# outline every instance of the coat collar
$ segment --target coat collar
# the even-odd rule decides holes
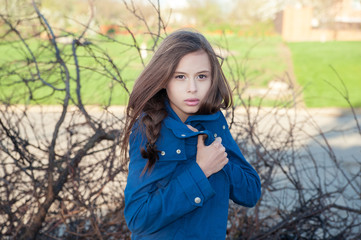
[[[213,143],[214,138],[211,132],[207,130],[196,132],[194,132],[187,127],[188,124],[192,126],[191,122],[197,121],[200,122],[204,122],[204,123],[217,120],[221,115],[222,114],[219,110],[217,113],[208,115],[195,115],[189,116],[185,123],[182,122],[178,116],[173,110],[170,105],[168,101],[166,101],[165,106],[166,104],[166,109],[168,113],[168,115],[163,121],[164,125],[173,132],[176,137],[181,138],[186,138],[194,136],[201,134],[207,134],[206,145],[209,145],[212,141]]]
[[[169,101],[167,100],[166,99],[165,103],[168,114],[167,118],[169,118],[169,117],[175,120],[180,123],[182,123],[185,125],[189,124],[190,122],[197,121],[212,121],[217,120],[220,116],[221,112],[219,111],[213,114],[203,115],[192,115],[188,117],[186,121],[183,123],[180,119],[178,116],[171,107]]]

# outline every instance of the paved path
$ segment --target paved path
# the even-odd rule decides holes
[[[295,127],[294,137],[298,142],[299,146],[308,150],[320,160],[330,159],[326,150],[330,146],[337,158],[347,170],[351,172],[360,171],[361,161],[361,131],[357,125],[356,120],[361,126],[361,109],[356,110],[356,116],[353,115],[351,111],[334,108],[322,109],[301,109],[297,110],[291,109],[279,109],[263,108],[257,115],[257,109],[252,109],[248,115],[244,109],[239,109],[235,114],[239,121],[244,121],[249,115],[252,120],[256,118],[259,123],[258,131],[261,135],[263,132],[266,138],[270,132],[276,135],[276,141],[281,141],[286,138],[291,127]]]
[[[283,134],[280,132],[285,132],[292,126],[296,126],[297,129],[295,138],[302,144],[309,147],[313,153],[321,155],[326,153],[321,147],[326,147],[327,144],[320,134],[321,129],[328,143],[332,148],[337,156],[345,162],[345,166],[350,167],[350,170],[355,170],[355,164],[361,161],[361,134],[357,126],[355,117],[360,125],[361,123],[361,109],[356,109],[356,117],[350,112],[352,111],[334,108],[322,109],[283,109],[263,108],[259,111],[255,108],[250,108],[249,115],[244,108],[240,108],[235,111],[236,120],[246,125],[248,115],[252,121],[258,121],[257,131],[262,135],[272,134]],[[50,131],[46,134],[49,138],[60,113],[61,107],[47,106],[44,107],[33,107],[28,110],[28,117],[36,125],[40,128],[41,123]],[[97,118],[101,116],[102,110],[97,107],[86,107],[91,115]],[[110,107],[108,111],[119,117],[124,113],[124,107]],[[277,139],[282,140],[282,135],[279,135]],[[107,119],[110,119],[108,114]],[[317,140],[320,143],[316,144]]]
[[[297,142],[298,154],[306,154],[309,152],[313,155],[318,166],[327,166],[317,171],[313,168],[312,161],[308,158],[304,158],[296,157],[295,165],[298,165],[296,169],[307,169],[297,174],[301,177],[303,183],[312,181],[316,171],[318,178],[327,183],[331,182],[328,191],[332,191],[340,183],[345,184],[345,178],[336,172],[332,160],[325,149],[329,145],[333,150],[339,162],[341,168],[347,172],[347,177],[350,177],[352,173],[359,174],[361,170],[361,134],[357,126],[355,118],[349,111],[343,111],[339,109],[300,109],[296,110],[292,109],[279,109],[263,108],[259,111],[255,108],[251,108],[248,113],[244,108],[239,108],[235,113],[235,118],[239,125],[233,127],[232,130],[236,134],[236,130],[243,131],[248,127],[247,122],[257,122],[254,131],[258,132],[259,140],[269,146],[277,148],[278,144],[284,144],[288,137],[290,128],[294,128],[293,137]],[[56,122],[59,117],[61,108],[57,107],[44,107],[41,109],[34,107],[27,112],[27,119],[30,119],[35,125],[34,127],[39,129],[35,131],[39,139],[51,139],[51,134]],[[111,114],[103,115],[101,109],[94,107],[88,107],[89,114],[96,118],[106,118],[111,124],[112,128],[118,128],[122,125]],[[355,196],[354,201],[350,203],[358,209],[360,202],[354,189],[349,186],[342,191],[345,196]],[[112,107],[107,109],[116,116],[120,117],[124,112],[124,108],[120,107]],[[78,112],[74,114],[70,114],[66,121],[76,118],[76,121],[85,121]],[[278,200],[284,197],[284,191],[272,192],[272,198]],[[285,177],[277,167],[273,176],[280,179]],[[359,186],[360,181],[360,177],[353,178],[353,186]],[[361,123],[361,111],[357,110],[356,120]],[[61,142],[62,148],[66,147],[66,141],[62,141],[63,136],[60,134],[59,142]],[[285,186],[283,181],[277,181],[279,189],[283,189]],[[287,170],[290,166],[287,162],[283,162],[282,167]],[[291,201],[295,196],[293,192],[289,191],[290,196],[287,201]],[[32,131],[27,131],[31,141],[35,141],[35,136],[31,137]],[[112,183],[104,191],[112,191],[113,188]],[[82,136],[86,136],[86,130],[82,129],[76,129],[82,132]],[[125,185],[125,179],[119,178],[121,182]],[[321,130],[327,141],[322,138]],[[339,204],[343,205],[341,197]],[[288,151],[282,147],[281,151]],[[336,179],[337,177],[336,185],[333,185]],[[242,135],[247,136],[247,132]],[[288,206],[292,207],[292,203]],[[45,133],[43,130],[45,126]]]

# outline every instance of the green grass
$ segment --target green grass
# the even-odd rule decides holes
[[[298,82],[304,89],[304,101],[308,107],[348,107],[347,103],[338,91],[344,94],[347,93],[351,102],[354,107],[361,107],[361,42],[327,42],[323,43],[317,42],[304,42],[302,43],[289,43],[288,45],[292,52],[295,74]]]
[[[128,89],[131,89],[135,79],[143,68],[139,58],[133,57],[137,54],[135,50],[118,43],[101,42],[96,45],[91,52],[87,49],[79,47],[77,51],[80,73],[81,90],[82,100],[84,104],[90,104],[107,105],[109,100],[112,105],[118,105],[127,103],[128,95],[118,80],[124,81]],[[58,104],[62,102],[65,96],[65,91],[54,91],[49,87],[44,85],[37,77],[36,64],[32,61],[32,57],[21,42],[15,42],[10,45],[0,45],[0,67],[0,99],[5,102],[9,98],[11,103],[30,104],[38,103],[43,104]],[[54,49],[48,41],[31,39],[27,43],[35,56],[41,74],[41,78],[55,87],[61,89],[65,88],[64,78],[65,74],[64,68],[60,67],[60,64],[53,64],[56,60]],[[71,101],[77,103],[76,88],[76,69],[74,60],[72,53],[71,45],[58,44],[62,58],[66,63],[67,68],[71,77],[70,82]],[[99,63],[95,61],[90,55],[93,54],[99,57]],[[115,67],[107,60],[108,56],[113,59]],[[124,39],[120,41],[131,43],[130,38]],[[27,79],[27,85],[25,85],[23,79]],[[114,75],[118,81],[113,80]]]
[[[245,86],[258,88],[261,87],[266,87],[268,82],[282,75],[286,69],[286,64],[279,52],[282,42],[280,38],[276,37],[261,38],[241,37],[235,34],[233,35],[228,35],[226,40],[219,36],[209,36],[208,39],[212,42],[216,50],[219,44],[223,49],[228,48],[232,55],[228,57],[229,65],[225,64],[223,65],[223,69],[227,78],[231,81],[233,73],[238,78],[240,86]]]
[[[281,75],[285,65],[277,53],[277,49],[282,40],[278,38],[270,38],[261,40],[257,38],[244,38],[235,34],[227,36],[227,45],[224,37],[217,35],[206,36],[217,49],[219,45],[223,50],[228,48],[231,52],[227,62],[223,66],[225,73],[232,85],[236,84],[254,87],[263,87],[276,75]],[[1,100],[13,98],[12,103],[23,103],[60,104],[65,95],[63,91],[53,91],[48,87],[44,87],[41,81],[29,81],[27,87],[20,79],[25,77],[29,78],[30,73],[35,74],[35,64],[22,61],[31,57],[21,43],[14,42],[11,47],[7,45],[0,45],[1,64],[10,63],[7,68],[0,71],[0,96]],[[107,105],[109,100],[112,105],[126,104],[129,95],[124,90],[121,84],[111,79],[111,74],[118,75],[117,71],[105,60],[105,56],[99,49],[95,48],[94,53],[104,59],[99,62],[106,64],[107,72],[100,64],[90,57],[90,53],[85,49],[81,47],[77,50],[79,64],[82,68],[80,77],[82,86],[81,93],[84,104],[92,104]],[[113,59],[115,65],[120,71],[121,78],[126,84],[130,91],[134,81],[143,69],[141,62],[135,49],[118,43],[97,39],[95,43]],[[62,74],[58,64],[55,71],[50,72],[47,70],[55,60],[54,52],[47,41],[34,39],[27,42],[36,56],[41,72],[42,78],[58,88],[64,88],[65,84],[61,79]],[[59,45],[62,57],[67,63],[71,78],[70,83],[72,101],[77,102],[76,95],[75,68],[72,56],[71,45]],[[131,43],[130,37],[119,35],[117,40],[122,42]],[[232,76],[236,77],[237,83],[232,83]],[[152,54],[150,52],[145,62],[149,61]],[[43,51],[43,45],[50,47]],[[21,74],[9,74],[9,72],[16,72]],[[97,71],[89,70],[96,67]],[[137,38],[142,42],[147,40]],[[30,92],[34,93],[31,99]]]
[[[361,42],[328,42],[324,43],[310,42],[308,43],[289,43],[292,54],[296,78],[299,84],[304,87],[304,101],[308,107],[347,107],[347,103],[337,91],[346,92],[342,84],[342,80],[347,88],[351,103],[356,107],[361,107]],[[124,90],[121,84],[111,77],[115,76],[124,81],[128,89],[131,90],[135,80],[142,70],[143,66],[134,48],[114,42],[104,41],[100,38],[96,38],[94,42],[98,48],[93,48],[93,53],[101,58],[100,63],[91,58],[88,50],[80,46],[77,51],[79,63],[81,67],[81,96],[84,104],[108,105],[110,99],[110,105],[121,105],[126,104],[129,96]],[[242,37],[236,34],[228,34],[227,39],[219,35],[206,35],[216,49],[228,49],[231,53],[223,64],[223,70],[232,87],[236,85],[241,87],[262,88],[266,87],[269,81],[281,78],[287,70],[287,61],[280,50],[283,41],[277,36],[264,38]],[[64,98],[64,91],[52,91],[50,87],[45,87],[40,80],[36,80],[35,64],[31,61],[31,57],[19,42],[13,42],[11,46],[0,43],[0,99],[4,102],[10,98],[12,103],[29,104],[37,103],[46,104],[60,104]],[[43,49],[44,44],[49,47],[48,41],[33,39],[27,43],[36,56],[41,73],[42,78],[58,88],[64,88],[65,85],[61,78],[64,74],[58,66],[53,72],[47,70],[56,60],[52,48]],[[72,58],[71,45],[59,45],[62,56],[66,61],[71,77],[70,84],[72,101],[77,102],[74,59]],[[256,96],[252,98],[251,105],[257,105],[262,100],[262,105],[280,105],[271,99],[259,99]],[[130,36],[118,35],[117,40],[127,43],[132,43]],[[112,58],[117,69],[113,68],[102,51]],[[29,81],[27,86],[19,79],[25,78]],[[148,62],[152,54],[150,52],[145,62]],[[147,38],[139,41],[151,41]]]

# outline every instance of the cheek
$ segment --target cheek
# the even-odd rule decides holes
[[[202,93],[205,95],[208,93],[211,86],[211,81],[207,81],[209,82],[205,82],[201,88],[202,89]]]
[[[168,83],[166,87],[166,91],[168,95],[171,95],[172,93],[173,85],[170,83]]]
[[[172,93],[173,95],[178,93],[182,91],[186,88],[186,84],[183,83],[185,82],[177,81],[171,81],[167,84],[166,89],[166,90],[168,93]]]
[[[172,99],[170,98],[175,98],[177,96],[177,92],[179,92],[179,86],[173,82],[169,82],[166,87],[166,91],[168,96],[170,99],[171,101]]]

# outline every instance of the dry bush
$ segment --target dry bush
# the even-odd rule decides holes
[[[298,102],[302,89],[291,89],[291,96],[286,96],[280,92],[272,107],[250,106],[251,99],[243,98],[246,88],[236,87],[235,91],[240,100],[242,108],[237,108],[234,113],[229,113],[234,135],[238,142],[241,150],[260,175],[262,183],[262,196],[256,207],[252,209],[248,209],[231,204],[229,215],[228,239],[359,239],[361,235],[361,162],[358,154],[347,157],[335,153],[337,147],[330,142],[330,137],[338,131],[345,135],[351,135],[357,142],[361,142],[360,116],[352,106],[344,83],[344,89],[335,89],[351,107],[347,111],[349,121],[346,126],[333,126],[333,130],[324,130],[317,121],[317,110],[306,109]],[[232,78],[234,82],[245,81],[244,86],[249,86],[246,70],[247,58],[238,65],[239,72],[232,71]],[[282,81],[287,82],[292,81],[287,73]],[[267,92],[261,97],[261,101],[267,99],[270,94]],[[230,57],[225,61],[237,61]],[[296,86],[290,82],[289,86]],[[338,76],[342,84],[342,78]]]
[[[122,75],[123,67],[116,66],[107,52],[101,49],[99,40],[90,38],[88,32],[100,34],[91,28],[92,13],[87,23],[77,35],[57,28],[57,35],[34,1],[31,9],[17,14],[3,9],[0,15],[1,23],[0,44],[15,51],[0,66],[0,86],[6,86],[13,92],[1,95],[0,122],[0,239],[130,239],[130,233],[126,226],[123,215],[124,199],[123,193],[127,168],[120,155],[119,143],[124,125],[122,108],[111,107],[112,95],[102,107],[84,105],[81,88],[84,79],[93,74],[99,74],[106,78],[109,84],[109,91],[114,91],[113,85],[122,86],[125,94],[129,93]],[[271,108],[251,107],[243,97],[244,89],[235,88],[235,96],[240,98],[241,106],[227,113],[235,137],[244,155],[257,170],[262,180],[262,197],[255,208],[249,209],[231,204],[229,218],[228,239],[356,239],[360,237],[360,159],[355,159],[355,171],[348,172],[328,141],[327,137],[308,114],[301,114],[292,101]],[[166,26],[161,17],[159,4],[150,3],[159,22],[150,26],[138,8],[127,0],[127,9],[143,23],[146,34],[153,44],[147,51],[153,52],[166,30]],[[131,27],[120,24],[121,28],[129,33],[133,40],[131,45],[103,35],[102,41],[111,41],[135,51],[136,55],[128,61],[143,61],[138,36],[133,33]],[[239,63],[241,71],[231,71],[230,81],[247,81],[244,62]],[[42,105],[50,96],[58,96],[59,102],[57,106]],[[310,146],[319,146],[325,153],[321,159]],[[43,36],[48,39],[35,46],[28,43]],[[78,58],[93,60],[96,64],[89,66]],[[69,44],[60,44],[59,39],[67,37]],[[225,68],[227,62],[236,60],[230,54],[225,60]],[[306,131],[306,127],[314,129],[313,134]],[[356,130],[360,131],[355,113]]]
[[[92,10],[87,24],[78,26],[79,32],[69,32],[64,29],[54,29],[39,9],[39,5],[34,0],[30,9],[28,5],[27,11],[13,11],[17,6],[7,0],[1,14],[1,47],[10,53],[5,62],[1,62],[0,86],[6,87],[7,92],[1,91],[0,126],[0,181],[0,212],[0,231],[1,239],[50,239],[54,238],[109,239],[128,238],[129,232],[123,218],[123,195],[127,170],[127,166],[120,155],[120,142],[123,126],[123,107],[110,107],[116,86],[121,87],[125,95],[129,93],[121,71],[126,67],[116,66],[111,56],[99,46],[109,41],[135,53],[127,62],[142,61],[140,48],[136,37],[128,26],[120,24],[119,27],[133,37],[133,42],[125,42],[103,35],[90,27],[94,16]],[[100,76],[107,81],[104,88],[111,93],[108,101],[101,106],[89,106],[84,103],[82,84],[93,75]],[[154,43],[154,49],[165,27],[160,23],[153,27],[144,22],[145,27],[158,34],[147,34]],[[50,97],[58,99],[58,105],[54,106],[43,105]],[[132,3],[126,6],[134,16],[139,12]],[[160,12],[156,5],[151,4],[156,14]]]

